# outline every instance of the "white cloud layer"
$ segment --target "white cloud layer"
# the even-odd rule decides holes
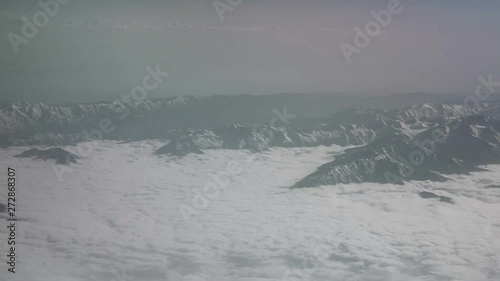
[[[122,281],[145,280],[382,280],[440,281],[445,280],[498,280],[500,276],[500,189],[484,187],[499,182],[500,166],[489,166],[490,171],[455,177],[448,183],[414,182],[401,186],[364,184],[291,190],[286,188],[340,151],[339,147],[276,149],[255,155],[254,161],[248,161],[250,154],[244,151],[208,151],[202,155],[191,155],[181,159],[154,156],[150,153],[163,144],[153,141],[122,144],[107,141],[96,144],[97,149],[78,164],[71,166],[74,170],[63,175],[64,182],[58,182],[51,162],[15,158],[11,156],[28,149],[20,147],[0,150],[0,171],[6,171],[8,166],[16,168],[18,180],[18,246],[19,262],[15,280],[118,280]],[[242,169],[241,174],[233,177],[230,184],[216,196],[209,199],[209,205],[186,223],[178,208],[180,203],[192,205],[193,189],[200,189],[214,181],[211,176],[225,170],[228,161],[235,161]],[[455,205],[421,198],[414,191],[423,189],[453,198]],[[6,263],[0,263],[0,271],[5,277]],[[5,237],[7,228],[1,227],[0,236]],[[65,148],[74,151],[86,144]],[[0,251],[5,252],[6,243],[1,242]],[[3,188],[0,199],[6,195]]]

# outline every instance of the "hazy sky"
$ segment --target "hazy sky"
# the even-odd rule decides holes
[[[401,0],[402,12],[393,15],[388,25],[358,54],[353,55],[351,63],[347,63],[339,45],[344,42],[354,45],[355,27],[364,28],[373,18],[370,12],[385,9],[391,0],[349,1],[303,0],[243,0],[230,11],[226,11],[221,21],[212,0],[127,1],[119,0],[72,1],[59,7],[59,11],[25,43],[19,43],[17,55],[7,35],[12,32],[22,37],[23,15],[30,19],[38,11],[43,11],[37,1],[1,0],[0,5],[0,85],[1,101],[16,99],[34,102],[42,101],[53,102],[110,100],[140,84],[146,73],[145,67],[159,64],[162,71],[168,71],[170,75],[158,88],[148,93],[150,97],[184,95],[247,94],[335,92],[352,92],[370,95],[410,92],[470,93],[477,84],[477,76],[492,73],[500,81],[500,1],[476,1],[454,0],[445,1]],[[219,0],[223,3],[237,4],[238,0]]]

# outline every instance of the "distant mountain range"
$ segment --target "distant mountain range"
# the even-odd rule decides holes
[[[373,131],[362,126],[354,125],[331,125],[321,124],[316,127],[308,129],[281,127],[274,127],[262,125],[245,126],[237,125],[231,125],[222,127],[215,130],[188,130],[157,151],[156,154],[172,154],[178,156],[183,156],[190,153],[201,153],[205,149],[248,149],[254,151],[261,151],[273,147],[309,147],[323,145],[362,145],[373,139],[375,135]]]
[[[61,105],[32,104],[19,102],[0,106],[0,146],[41,144],[52,145],[69,144],[85,140],[84,130],[90,132],[100,129],[100,124],[103,119],[108,118],[115,130],[101,134],[103,139],[128,139],[135,140],[155,138],[169,138],[173,131],[188,129],[215,129],[226,125],[237,124],[248,126],[259,124],[269,125],[272,119],[281,122],[279,114],[285,112],[294,116],[287,125],[311,127],[321,123],[321,118],[349,109],[395,109],[417,104],[459,101],[460,97],[452,95],[414,94],[374,97],[354,97],[337,94],[281,94],[261,96],[242,95],[236,96],[184,97],[124,102],[120,101],[85,104]]]
[[[12,145],[46,145],[53,146],[76,143],[87,140],[86,132],[97,138],[130,141],[155,138],[165,140],[166,144],[157,150],[155,154],[167,154],[179,157],[192,153],[202,153],[207,149],[246,149],[257,152],[273,147],[309,147],[323,145],[354,146],[297,183],[293,187],[304,187],[364,182],[395,183],[411,180],[445,181],[448,174],[462,174],[477,170],[478,165],[500,163],[500,127],[499,114],[500,102],[495,100],[479,105],[480,111],[471,109],[457,102],[429,103],[401,107],[404,99],[383,97],[360,99],[373,102],[368,110],[359,105],[353,109],[340,110],[339,104],[351,104],[353,99],[340,96],[313,95],[309,97],[304,95],[276,95],[272,96],[239,96],[191,97],[144,101],[125,104],[120,102],[58,106],[20,103],[8,104],[0,109],[0,144],[4,147]],[[32,149],[18,156],[54,159],[60,164],[75,163],[78,156],[55,147],[45,150]],[[412,99],[427,99],[444,98],[430,95],[414,95]],[[286,120],[281,120],[283,116],[291,117]]]

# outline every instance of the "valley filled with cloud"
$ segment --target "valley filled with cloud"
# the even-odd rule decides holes
[[[151,153],[163,145],[160,141],[141,141],[120,144],[112,141],[93,143],[94,151],[70,166],[59,165],[51,160],[16,158],[26,147],[14,147],[0,151],[2,159],[10,159],[8,166],[18,169],[18,194],[17,216],[22,226],[18,231],[18,258],[23,267],[16,273],[16,280],[201,280],[497,280],[500,275],[500,212],[499,165],[485,165],[486,171],[454,176],[447,182],[411,181],[401,185],[366,183],[296,189],[289,189],[293,184],[343,151],[343,147],[335,146],[307,148],[275,148],[256,154],[243,150],[208,150],[203,154],[191,154],[184,157],[158,156]],[[451,198],[452,203],[418,196],[423,190]],[[1,161],[0,170],[7,170],[7,162]],[[68,145],[65,150],[76,151],[77,147]],[[5,238],[7,229],[1,228],[0,235]],[[2,253],[7,244],[1,242]],[[228,164],[235,173],[228,173]]]

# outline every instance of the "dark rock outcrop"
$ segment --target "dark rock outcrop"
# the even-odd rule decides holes
[[[61,148],[56,147],[54,148],[50,148],[45,150],[41,150],[34,148],[26,151],[14,157],[27,158],[32,158],[46,160],[55,160],[57,164],[63,164],[67,165],[72,163],[76,163],[79,156],[75,154],[69,152]]]
[[[253,151],[262,151],[272,147],[310,147],[322,145],[359,145],[368,143],[374,136],[374,132],[361,126],[355,125],[347,125],[331,126],[323,124],[308,130],[306,129],[282,127],[278,128],[262,125],[245,126],[237,125],[232,125],[224,126],[212,131],[208,130],[189,130],[177,137],[169,143],[156,151],[157,154],[170,154],[178,156],[183,156],[190,153],[201,153],[206,149],[247,149]]]
[[[425,191],[421,191],[423,192],[419,192],[419,196],[425,199],[438,199],[442,202],[453,204],[454,202],[452,198],[445,196],[441,196],[431,192]]]
[[[500,141],[499,120],[478,115],[468,117],[426,130],[414,136],[402,132],[391,134],[376,140],[365,146],[349,149],[297,183],[294,187],[308,187],[313,186],[368,182],[385,183],[400,183],[411,180],[417,180],[446,181],[446,174],[465,174],[471,171],[480,170],[477,165],[500,163]]]

